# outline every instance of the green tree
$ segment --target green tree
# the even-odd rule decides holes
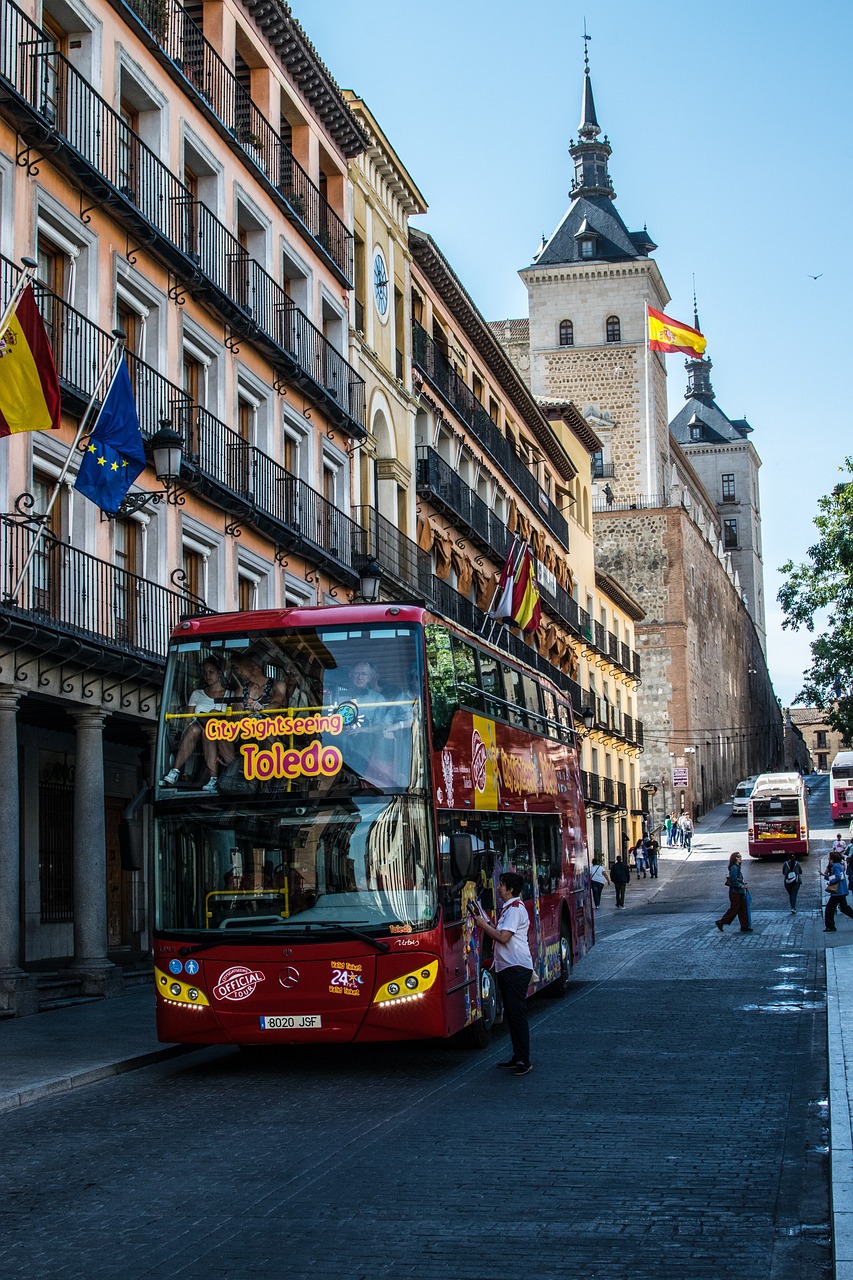
[[[828,722],[849,740],[853,739],[853,458],[848,457],[841,471],[844,478],[830,494],[818,500],[819,513],[813,521],[820,535],[818,542],[808,549],[806,561],[796,565],[790,560],[779,569],[787,579],[777,595],[784,612],[783,628],[818,632],[811,644],[812,665],[804,674],[803,688],[796,700],[826,710]]]

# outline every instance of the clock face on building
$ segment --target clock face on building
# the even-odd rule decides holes
[[[388,309],[388,278],[385,263],[381,253],[377,252],[374,261],[374,291],[377,310],[381,316],[385,316]]]

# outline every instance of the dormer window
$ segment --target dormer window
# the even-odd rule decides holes
[[[595,248],[595,244],[593,238],[588,238],[580,241],[579,246],[580,257],[586,259],[590,259],[594,256]]]
[[[606,341],[609,343],[617,343],[621,342],[621,325],[619,317],[612,315],[607,317],[606,324]]]
[[[560,346],[574,346],[573,324],[572,320],[564,319],[559,323],[559,342]]]
[[[698,425],[691,425],[690,430],[690,438],[691,442],[700,441],[702,437],[702,428]]]

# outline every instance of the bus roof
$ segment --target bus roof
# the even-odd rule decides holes
[[[853,751],[839,751],[831,762],[830,769],[837,767],[853,767]]]
[[[331,626],[353,626],[386,623],[390,624],[411,622],[423,625],[434,620],[463,635],[471,635],[479,646],[494,653],[502,662],[528,672],[538,682],[551,686],[561,698],[571,704],[571,695],[540,671],[479,635],[472,633],[435,610],[412,604],[383,603],[310,606],[228,613],[199,614],[187,617],[173,628],[169,641],[180,641],[195,637],[218,637],[231,634],[265,633],[284,628]]]
[[[788,795],[800,793],[806,786],[801,775],[795,772],[786,773],[766,773],[759,776],[756,780],[751,799],[759,798],[763,795]]]

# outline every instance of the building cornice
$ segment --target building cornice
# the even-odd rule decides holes
[[[551,428],[550,424],[464,287],[432,238],[419,230],[410,229],[410,244],[414,260],[441,298],[465,335],[499,381],[502,389],[543,450],[562,479],[570,479],[576,474],[572,462]]]
[[[381,175],[387,188],[395,197],[408,216],[427,213],[427,202],[396,153],[364,100],[349,89],[343,89],[342,96],[367,136],[368,145],[365,151],[365,158],[371,161],[377,173]]]
[[[561,421],[576,437],[590,455],[603,450],[603,443],[573,403],[562,401],[552,401],[540,398],[539,403],[549,421]]]
[[[641,622],[646,616],[646,611],[624,589],[617,581],[604,571],[596,568],[595,573],[595,581],[598,588],[610,601],[616,605],[635,622]]]
[[[368,145],[367,134],[348,106],[341,91],[285,0],[240,0],[243,6],[276,55],[282,68],[345,157],[349,159],[361,153]]]

